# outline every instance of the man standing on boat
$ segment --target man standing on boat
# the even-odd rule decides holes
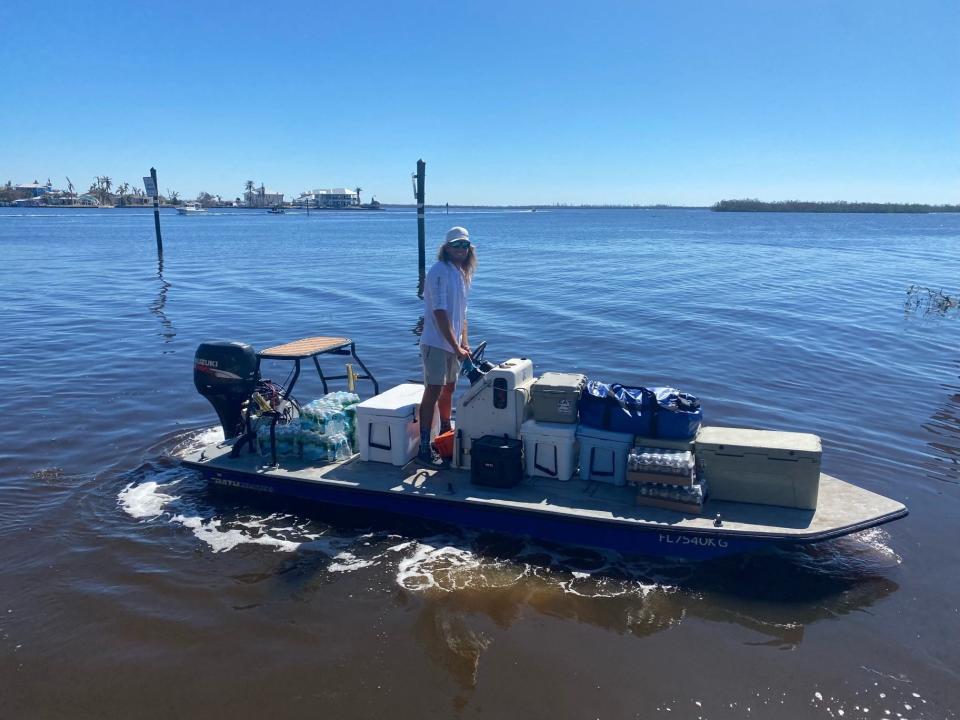
[[[446,237],[438,252],[437,261],[426,275],[424,287],[424,326],[420,341],[425,388],[420,407],[421,434],[418,461],[435,467],[443,463],[431,445],[430,436],[435,411],[440,412],[440,431],[445,432],[451,428],[452,399],[462,360],[470,356],[466,315],[468,293],[477,264],[476,251],[470,240],[468,231],[462,227],[453,227],[446,233]]]

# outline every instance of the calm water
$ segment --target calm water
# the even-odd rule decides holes
[[[537,372],[578,370],[598,379],[676,386],[700,396],[710,423],[811,431],[823,436],[825,471],[906,503],[912,516],[881,529],[803,550],[692,564],[624,557],[284,502],[213,491],[176,464],[179,453],[215,438],[215,414],[192,386],[191,359],[198,342],[235,338],[261,347],[308,335],[347,334],[385,387],[417,376],[416,221],[412,211],[271,216],[237,211],[190,218],[164,212],[165,264],[158,269],[149,211],[56,211],[0,209],[0,329],[6,381],[0,402],[4,441],[0,457],[0,718],[215,717],[462,718],[956,718],[960,701],[960,523],[960,317],[903,307],[911,283],[960,293],[960,216],[747,215],[686,211],[452,212],[428,215],[429,247],[451,224],[467,225],[478,244],[481,263],[471,300],[471,337],[489,340],[488,359],[531,356]],[[302,401],[320,394],[319,384],[305,374],[297,389]]]

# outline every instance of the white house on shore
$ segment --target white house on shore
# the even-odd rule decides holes
[[[295,202],[298,206],[316,208],[342,208],[360,205],[359,196],[356,191],[346,188],[333,188],[331,189],[319,189],[303,192]]]
[[[53,191],[39,196],[16,200],[11,203],[14,207],[49,207],[53,206],[64,207],[99,207],[100,203],[98,199],[92,195],[88,194],[75,195],[62,192],[63,191]]]
[[[31,183],[28,183],[15,186],[15,190],[26,193],[27,192],[31,193],[31,197],[39,197],[53,191],[52,185],[48,179],[47,184],[41,184],[35,180]]]

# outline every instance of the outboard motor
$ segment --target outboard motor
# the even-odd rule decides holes
[[[194,383],[199,393],[207,398],[217,412],[226,439],[234,438],[243,432],[242,406],[257,387],[257,354],[249,344],[230,341],[213,341],[203,343],[196,349],[194,365]]]

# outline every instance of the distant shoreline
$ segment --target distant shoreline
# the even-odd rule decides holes
[[[36,210],[145,210],[153,211],[153,205],[118,205],[114,206],[68,205],[17,205],[0,203],[0,207]],[[323,207],[319,208],[310,207],[309,212],[331,212],[335,211],[356,212],[376,212],[382,208],[360,207],[332,208]],[[211,205],[204,207],[208,210],[222,210],[269,211],[270,207],[250,207],[226,205]],[[185,205],[160,204],[159,210],[175,210],[185,207]],[[284,207],[284,210],[301,211],[306,212],[308,209],[296,206]]]
[[[447,208],[466,209],[515,210],[594,210],[599,209],[622,210],[710,210],[709,206],[651,205],[590,205],[586,204],[574,205],[543,205],[537,204],[515,205],[491,205],[445,204],[431,204],[427,203],[425,209],[443,210]],[[395,204],[383,203],[382,207],[398,209],[416,209],[416,204]]]
[[[553,210],[690,210],[709,210],[709,206],[645,205],[464,205],[426,204],[425,208],[431,210],[459,209],[514,210],[542,211]],[[125,210],[154,210],[152,205],[81,206],[55,205],[24,205],[18,206],[0,204],[0,207],[17,207],[34,210],[40,209]],[[334,208],[310,208],[310,212],[331,212],[335,211],[356,212],[366,212],[387,209],[395,209],[416,210],[416,204],[396,204],[382,203],[378,208],[358,207]],[[261,211],[270,209],[226,205],[218,206],[204,206],[210,210],[226,210]],[[159,209],[178,209],[184,205],[162,204]],[[307,210],[296,206],[284,206],[284,210]]]
[[[539,211],[580,210],[690,210],[721,212],[759,213],[814,213],[905,214],[960,213],[960,205],[936,205],[912,203],[868,203],[791,201],[769,202],[754,200],[722,200],[711,206],[657,205],[468,205],[425,204],[425,208],[430,211],[459,210],[511,210],[535,212]],[[152,205],[83,206],[53,205],[16,205],[0,203],[0,207],[36,210],[153,210]],[[309,212],[367,212],[390,209],[415,211],[416,204],[395,204],[383,203],[377,208],[310,208]],[[208,206],[207,210],[232,210],[254,212],[261,212],[270,209],[222,205],[218,206]],[[160,210],[177,210],[184,205],[160,205]],[[307,212],[306,208],[292,206],[284,209]]]
[[[710,208],[713,212],[769,212],[792,213],[900,213],[915,214],[938,213],[960,213],[960,205],[934,205],[914,203],[870,203],[838,201],[830,202],[806,201],[790,201],[768,202],[751,199],[742,200],[721,200]]]

